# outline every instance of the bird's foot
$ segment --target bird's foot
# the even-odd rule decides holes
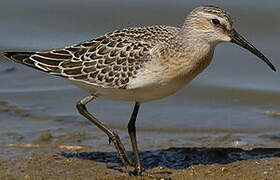
[[[136,169],[138,168],[134,169],[134,171],[132,171],[128,174],[139,177],[147,177],[155,179],[166,180],[168,180],[172,178],[168,175],[172,174],[172,173],[168,171],[152,172],[145,171],[144,169]]]

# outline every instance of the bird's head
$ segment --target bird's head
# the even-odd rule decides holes
[[[186,31],[191,32],[192,36],[196,36],[197,40],[201,40],[215,46],[219,43],[224,42],[231,42],[237,44],[242,47],[248,50],[257,56],[265,62],[272,70],[276,71],[275,67],[272,64],[266,57],[234,29],[231,17],[226,11],[218,7],[214,6],[203,6],[194,9],[189,15],[186,20],[183,27]]]

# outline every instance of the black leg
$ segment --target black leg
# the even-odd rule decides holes
[[[155,179],[171,179],[167,176],[171,173],[169,172],[156,172],[152,173],[146,172],[142,169],[140,160],[139,155],[136,138],[136,129],[135,124],[138,112],[140,107],[140,103],[136,102],[134,108],[134,109],[129,122],[128,125],[128,130],[130,137],[133,150],[134,154],[135,164],[134,163],[135,169],[133,173],[133,174],[137,176],[146,176]]]
[[[120,140],[119,136],[108,127],[104,124],[99,121],[93,116],[88,112],[85,105],[95,98],[93,97],[95,96],[90,96],[86,97],[77,103],[77,108],[80,113],[81,114],[93,123],[100,129],[108,135],[110,141],[113,142],[114,145],[117,151],[124,166],[128,165],[132,165],[131,160],[130,160],[124,147]]]
[[[142,171],[141,165],[139,157],[138,147],[137,146],[136,135],[136,131],[135,124],[138,112],[140,105],[140,103],[136,102],[134,108],[134,109],[129,122],[128,125],[128,132],[130,137],[133,150],[135,162],[135,175],[141,175]]]

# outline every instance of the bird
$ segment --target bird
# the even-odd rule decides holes
[[[142,176],[144,171],[140,161],[136,137],[136,128],[135,124],[140,106],[143,103],[163,98],[171,95],[180,89],[184,87],[207,67],[212,60],[215,48],[219,43],[228,42],[234,43],[248,50],[259,58],[264,62],[275,72],[276,69],[270,61],[240,34],[235,29],[231,18],[228,12],[219,7],[210,5],[205,5],[193,9],[187,16],[181,27],[176,27],[165,25],[157,25],[141,27],[133,27],[125,28],[108,33],[93,39],[63,48],[31,52],[3,52],[2,54],[11,60],[28,66],[32,68],[65,78],[71,83],[88,92],[88,96],[79,101],[76,105],[78,112],[94,124],[107,135],[115,147],[123,166],[134,166],[133,174],[137,176]],[[128,131],[132,146],[134,161],[131,160],[127,152],[118,135],[108,126],[97,119],[87,110],[86,105],[96,98],[100,98],[121,101],[127,101],[135,103],[128,125]]]

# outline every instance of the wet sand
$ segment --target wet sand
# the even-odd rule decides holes
[[[70,138],[81,142],[85,138],[83,133],[78,134],[69,134],[64,137],[55,138],[46,134],[35,141],[39,144],[11,144],[1,147],[1,155],[11,153],[15,156],[6,160],[0,160],[0,179],[72,179],[74,180],[81,179],[138,179],[128,173],[132,168],[121,168],[119,160],[114,152],[109,152],[91,151],[89,147],[79,146],[68,146],[50,142],[64,140]],[[248,180],[265,179],[272,180],[280,178],[280,149],[264,148],[259,148],[248,150],[244,150],[240,148],[198,148],[179,147],[175,148],[161,149],[150,151],[142,151],[140,154],[142,162],[147,172],[152,174],[158,178],[144,177],[141,179],[210,179],[244,179]]]
[[[74,179],[138,179],[130,173],[134,168],[123,168],[113,146],[109,144],[106,136],[101,132],[82,118],[75,117],[49,116],[33,114],[24,109],[1,102],[0,107],[1,116],[10,121],[6,121],[13,125],[14,129],[1,135],[0,156],[0,179]],[[235,134],[242,132],[234,132],[222,133],[217,130],[201,131],[197,132],[193,131],[172,133],[172,131],[166,131],[150,132],[147,130],[140,129],[138,135],[139,139],[141,161],[146,171],[161,179],[244,179],[248,180],[263,179],[276,179],[280,178],[280,148],[265,148],[265,144],[258,147],[251,144],[243,144]],[[129,138],[126,134],[126,130],[119,129],[118,131],[126,147],[130,150],[129,146]],[[279,143],[279,136],[265,136],[262,138]],[[277,113],[267,112],[267,114],[278,118]],[[195,142],[201,145],[203,143],[208,146],[195,147],[195,143],[190,142]],[[21,125],[17,127],[16,122],[22,121]],[[155,179],[157,178],[144,177],[141,179]],[[132,158],[132,151],[128,153]],[[35,128],[30,132],[31,127]],[[62,123],[66,126],[61,127]],[[194,135],[197,133],[201,135]],[[179,137],[182,141],[178,140]]]
[[[209,157],[209,161],[196,165],[197,162],[190,163],[191,159],[181,160],[177,159],[177,163],[181,164],[185,163],[187,168],[180,167],[174,168],[167,168],[170,163],[176,163],[176,158],[163,161],[161,160],[153,164],[154,168],[148,168],[147,172],[156,173],[169,172],[159,175],[165,179],[245,179],[249,180],[262,179],[280,179],[280,170],[279,165],[280,161],[279,154],[279,149],[258,149],[247,152],[240,149],[221,149],[211,148],[207,149],[195,148],[169,148],[171,149],[161,150],[150,152],[142,152],[141,155],[145,155],[144,161],[152,158],[156,158],[160,159],[171,153],[178,156],[189,156],[201,158],[201,156]],[[0,178],[3,179],[86,179],[137,179],[136,177],[130,176],[125,171],[130,169],[121,169],[119,166],[119,161],[115,159],[115,153],[93,152],[86,152],[72,153],[55,149],[41,147],[35,151],[31,149],[28,156],[16,158],[8,162],[0,162]],[[252,153],[252,160],[238,160],[241,154],[251,156]],[[273,157],[266,158],[266,157],[254,159],[260,154],[274,154]],[[143,179],[154,179],[156,178],[143,177]],[[229,158],[228,156],[235,156],[235,158]]]

